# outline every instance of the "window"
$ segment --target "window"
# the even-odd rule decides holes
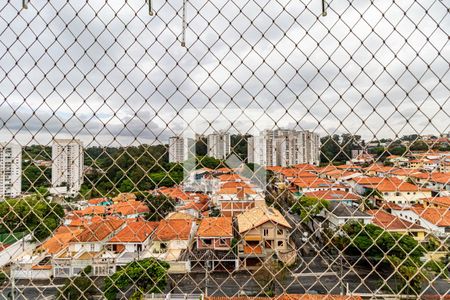
[[[277,244],[278,247],[284,247],[284,241],[278,241]]]
[[[219,244],[222,245],[227,245],[226,239],[221,239],[223,238],[219,239]]]
[[[283,235],[284,234],[284,230],[282,229],[277,229],[277,235]]]
[[[90,251],[93,251],[91,252],[95,251],[95,245],[94,244],[90,244]]]
[[[269,229],[263,229],[263,236],[268,236],[269,234]]]
[[[204,245],[210,246],[212,244],[212,240],[210,239],[204,239],[202,240]]]

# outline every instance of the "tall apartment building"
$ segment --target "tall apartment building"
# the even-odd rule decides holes
[[[0,199],[4,199],[10,197],[15,197],[21,195],[22,156],[22,150],[20,146],[15,144],[7,143],[0,143]]]
[[[195,144],[193,139],[185,137],[175,136],[169,138],[169,162],[175,163],[182,162],[188,160],[190,156],[195,156]]]
[[[318,134],[308,131],[301,131],[280,129],[274,130],[264,130],[260,135],[249,138],[248,143],[248,162],[255,163],[266,166],[286,166],[303,163],[318,164],[320,160],[320,138]]]
[[[83,176],[84,158],[83,145],[81,141],[76,139],[55,139],[52,146],[52,185],[53,189],[60,193],[74,194],[78,193],[83,182]]]
[[[224,159],[230,154],[231,150],[231,139],[230,134],[226,132],[220,131],[221,132],[216,132],[207,136],[207,150],[208,156],[213,157],[217,159]]]

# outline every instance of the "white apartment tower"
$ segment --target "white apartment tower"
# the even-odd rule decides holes
[[[183,162],[189,159],[190,155],[193,156],[195,152],[194,151],[195,144],[193,139],[185,137],[175,136],[169,138],[169,162],[174,163]]]
[[[21,193],[21,186],[22,164],[22,150],[20,146],[15,144],[7,143],[0,143],[0,199],[3,199],[11,197],[18,197]]]
[[[280,129],[274,130],[266,130],[260,133],[260,135],[249,138],[248,145],[248,162],[266,166],[287,166],[304,163],[317,164],[320,162],[320,138],[318,134],[312,132]]]
[[[217,159],[224,159],[229,155],[231,151],[231,147],[230,134],[226,132],[220,131],[221,132],[216,132],[207,136],[207,150],[208,156],[213,157]]]
[[[60,191],[62,187],[66,187],[63,192],[70,194],[74,194],[78,193],[83,182],[83,172],[84,160],[83,145],[81,141],[76,139],[55,139],[52,146],[52,187],[56,190]]]

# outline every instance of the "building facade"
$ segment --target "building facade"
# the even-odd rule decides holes
[[[81,141],[76,139],[55,139],[52,146],[52,188],[59,193],[77,194],[78,193],[83,182],[83,172],[84,160],[83,145]]]
[[[185,161],[189,159],[190,155],[190,150],[191,152],[191,156],[194,156],[194,152],[195,148],[193,148],[195,145],[193,139],[178,136],[174,136],[169,138],[169,162],[174,163],[184,162]]]
[[[298,164],[318,164],[320,161],[320,137],[315,132],[280,129],[275,130],[264,130],[260,135],[249,138],[248,145],[248,159],[250,163],[254,163],[265,166],[288,166]]]
[[[230,134],[226,132],[220,131],[221,132],[216,132],[207,136],[207,150],[208,156],[213,157],[217,159],[226,159],[226,157],[230,154],[231,150],[231,139]]]
[[[15,144],[7,143],[0,143],[0,199],[4,199],[10,197],[15,197],[20,195],[21,191],[22,158],[22,150],[20,146]]]

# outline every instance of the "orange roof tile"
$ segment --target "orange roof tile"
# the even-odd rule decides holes
[[[202,219],[199,227],[197,232],[197,236],[202,237],[233,237],[232,221],[232,217],[208,217]]]
[[[105,197],[101,198],[93,198],[89,200],[88,199],[88,203],[92,205],[96,205],[106,201],[109,200]]]
[[[81,233],[72,238],[70,242],[93,242],[102,241],[111,234],[115,231],[119,229],[125,222],[125,221],[117,219],[109,218],[101,221],[90,224],[85,227]]]
[[[168,220],[161,220],[155,232],[154,236],[154,240],[162,241],[179,240],[188,240],[191,230],[192,224],[192,220],[178,219],[172,219]]]
[[[437,226],[445,227],[450,226],[450,210],[449,210],[445,208],[435,208],[429,207],[425,208],[421,207],[412,207],[411,210],[413,211],[422,218],[433,224]]]
[[[130,222],[121,230],[111,238],[110,242],[114,243],[117,242],[129,243],[136,242],[144,242],[154,231],[158,227],[159,222],[140,221],[133,221],[135,222]]]
[[[402,230],[425,230],[421,226],[402,219],[398,217],[386,212],[382,210],[366,210],[367,213],[374,216],[374,218],[372,221],[374,224],[384,229],[389,231]]]
[[[45,241],[39,248],[45,251],[50,254],[55,254],[59,252],[67,246],[69,242],[76,236],[82,232],[82,229],[68,227],[66,226],[60,226],[54,233],[52,237]]]
[[[440,206],[450,208],[450,196],[446,196],[448,197],[433,197],[421,199],[428,202],[431,204],[434,204]]]

